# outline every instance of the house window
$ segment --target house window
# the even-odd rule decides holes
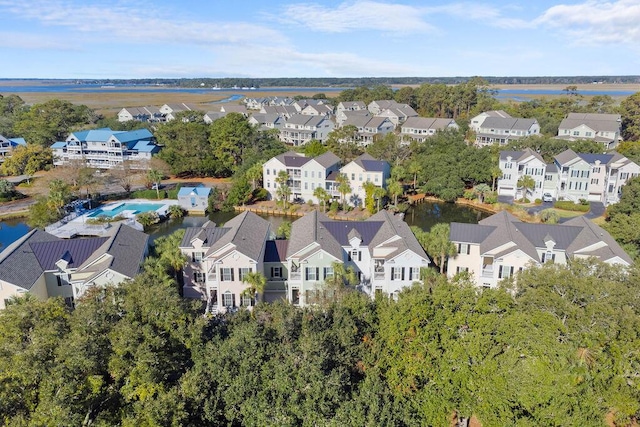
[[[597,185],[599,180],[594,178],[591,179],[591,184]]]
[[[282,278],[282,267],[271,267],[271,277],[274,278]]]
[[[599,167],[594,167],[593,169],[593,173],[600,173],[601,168]]]
[[[307,190],[308,188],[308,184],[306,181],[304,184],[304,189]]]
[[[243,280],[247,274],[251,272],[251,268],[239,268],[238,270],[239,276],[239,280],[242,281],[244,281]]]
[[[411,267],[410,270],[410,280],[414,281],[419,280],[420,280],[420,268],[418,267]]]
[[[457,268],[456,266],[456,274],[458,274],[462,272],[467,272],[469,270],[468,267],[462,267],[458,266]]]
[[[305,279],[310,281],[314,281],[318,280],[318,278],[319,268],[315,267],[306,267],[305,270]]]
[[[315,172],[313,171],[311,171],[311,178],[315,178]]]
[[[510,162],[506,162],[508,163],[505,163],[504,168],[507,169],[512,169],[513,165],[514,164]]]
[[[581,177],[584,178],[588,178],[589,176],[589,171],[582,171],[581,173]]]
[[[348,253],[348,260],[351,261],[361,261],[361,251],[356,250],[358,249],[354,249]]]
[[[459,243],[458,246],[458,253],[461,254],[467,254],[467,256],[470,252],[470,245],[465,243]]]
[[[269,175],[270,175],[270,170],[268,169],[266,169],[266,174]]]
[[[399,266],[398,268],[392,267],[391,276],[391,280],[404,280],[404,267],[400,268]]]
[[[270,182],[267,181],[267,188],[270,188]]]
[[[363,180],[363,176],[360,172],[359,177],[359,181],[362,181]]]
[[[351,180],[354,181],[355,181],[355,173],[352,173],[351,176]]]
[[[573,131],[573,135],[575,136],[579,136],[580,132],[579,134],[579,131]]]
[[[222,296],[222,305],[225,307],[234,307],[235,305],[235,295],[228,291],[226,291]]]
[[[205,273],[203,272],[194,272],[193,275],[193,281],[196,283],[204,283],[205,281]]]
[[[192,255],[192,262],[202,262],[202,261],[204,257],[204,253],[202,252],[193,252]]]
[[[325,280],[334,276],[334,268],[332,267],[324,267],[324,278]]]
[[[545,175],[545,181],[552,181],[553,177],[552,175]]]
[[[275,168],[274,170],[273,168],[273,175],[277,175],[276,172]]]
[[[241,295],[241,297],[240,302],[241,306],[248,307],[253,305],[252,302],[253,302],[251,296],[247,293],[245,293]]]
[[[504,180],[511,180],[511,174],[504,174],[502,178]]]
[[[379,181],[379,179],[378,175],[375,175],[374,178],[374,182],[378,183],[377,182]]]
[[[547,251],[542,253],[542,260],[541,258],[542,263],[551,262],[555,261],[555,254],[550,251]]]
[[[308,171],[305,171],[305,176],[304,174],[305,178],[308,177]]]
[[[221,268],[221,281],[234,281],[233,268]]]
[[[499,267],[499,271],[498,278],[500,279],[507,278],[512,276],[514,271],[514,267],[504,265]]]
[[[627,173],[620,173],[620,178],[621,180],[625,180],[627,179],[629,174]]]
[[[300,303],[300,290],[296,288],[292,289],[292,304],[295,305],[299,305]]]
[[[588,137],[591,137],[592,136],[592,132],[588,131],[586,133],[585,131],[585,135]]]

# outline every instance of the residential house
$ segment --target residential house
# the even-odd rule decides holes
[[[151,133],[146,129],[141,129],[129,131],[114,131],[108,128],[89,130],[74,132],[67,137],[66,141],[54,143],[51,147],[54,155],[54,165],[64,165],[75,160],[81,160],[91,167],[105,169],[111,169],[127,160],[134,169],[146,169],[149,161],[160,149]]]
[[[505,210],[475,224],[464,224],[455,222],[451,224],[450,239],[458,249],[458,255],[449,258],[447,275],[451,277],[460,272],[468,272],[479,287],[496,287],[501,280],[508,278],[532,265],[537,266],[549,262],[565,264],[574,259],[583,259],[594,257],[606,263],[624,266],[629,266],[634,262],[629,256],[606,231],[589,220],[580,216],[559,225],[524,223]]]
[[[264,263],[264,274],[267,281],[263,297],[264,302],[273,302],[287,299],[288,264],[286,258],[287,251],[289,240],[280,239],[278,240],[267,240],[265,248]]]
[[[558,198],[575,201],[582,199],[601,202],[605,204],[618,203],[622,186],[630,179],[640,175],[640,166],[616,152],[605,154],[598,154],[576,153],[571,150],[567,150],[555,156],[554,163],[557,169],[557,179],[556,194]]]
[[[324,104],[309,104],[299,112],[303,115],[307,115],[322,116],[329,117],[333,115],[333,109],[330,105]]]
[[[409,117],[401,126],[401,137],[403,142],[407,143],[413,140],[419,142],[423,142],[429,137],[434,135],[439,131],[443,131],[449,129],[460,129],[454,119],[441,118]]]
[[[255,113],[248,118],[248,122],[253,126],[257,127],[261,130],[281,129],[285,120],[280,116],[276,114],[269,114]]]
[[[386,117],[392,122],[394,126],[398,126],[405,122],[408,119],[412,117],[418,117],[418,114],[413,108],[406,104],[397,104],[397,106],[388,108],[381,111],[375,115],[379,117]]]
[[[190,214],[205,214],[208,208],[208,199],[211,192],[211,188],[200,185],[195,187],[189,186],[181,187],[178,192],[178,198],[179,206]]]
[[[237,104],[221,103],[219,108],[221,109],[219,111],[226,114],[231,113],[237,113],[243,115],[244,117],[248,117],[249,113],[247,108],[246,106]]]
[[[264,272],[264,262],[266,243],[271,238],[270,223],[251,212],[245,211],[227,222],[224,226],[218,227],[209,221],[201,227],[187,228],[179,248],[187,258],[187,263],[183,269],[184,279],[184,297],[203,299],[207,301],[207,312],[222,313],[234,310],[238,307],[251,307],[256,303],[255,296],[246,292],[249,285],[242,280],[250,272]]]
[[[1,135],[0,136],[0,163],[4,162],[5,158],[11,157],[13,151],[16,147],[21,146],[27,146],[26,141],[22,138],[7,138]]]
[[[40,299],[52,297],[63,297],[68,306],[73,307],[76,300],[82,297],[89,288],[96,286],[103,286],[110,283],[116,285],[127,279],[131,279],[138,273],[143,260],[147,253],[148,235],[122,224],[114,227],[110,235],[105,237],[74,239],[61,239],[39,229],[34,229],[10,245],[0,253],[0,309],[5,308],[10,297],[30,293]]]
[[[337,195],[333,190],[334,184],[329,178],[336,174],[339,168],[340,159],[331,152],[327,152],[314,158],[309,158],[300,153],[290,151],[279,155],[267,161],[263,166],[263,180],[264,186],[269,192],[272,199],[278,199],[278,186],[276,179],[280,171],[285,170],[289,177],[287,184],[291,190],[291,198],[301,198],[306,201],[311,200],[315,203],[320,203],[313,193],[317,187],[325,188],[333,197]]]
[[[569,140],[585,139],[589,139],[602,144],[605,149],[611,149],[615,147],[620,139],[621,121],[621,116],[618,114],[576,113],[569,113],[567,117],[563,119],[559,126],[557,138]]]
[[[498,195],[509,196],[519,199],[526,197],[531,200],[541,199],[545,192],[544,187],[547,165],[541,155],[528,148],[523,151],[500,151],[499,166],[502,172],[502,176],[497,181]],[[530,176],[535,181],[535,187],[525,194],[523,188],[518,187],[518,181],[525,176]]]
[[[336,113],[337,113],[344,111],[363,111],[367,110],[367,107],[365,103],[361,101],[346,101],[344,102],[340,102],[337,107],[336,109]]]
[[[349,184],[352,190],[348,196],[350,204],[358,206],[364,204],[366,193],[363,186],[365,182],[370,182],[379,187],[386,188],[386,182],[390,175],[390,166],[388,162],[375,159],[370,155],[366,153],[360,156],[341,168],[340,173],[345,174],[349,180]]]
[[[304,145],[312,140],[317,140],[323,143],[327,138],[328,134],[333,130],[334,126],[333,122],[329,119],[323,116],[312,116],[297,114],[290,117],[284,124],[280,131],[280,140],[286,143],[296,146]]]
[[[204,114],[203,119],[203,120],[206,124],[210,124],[219,119],[226,116],[227,113],[219,111],[209,111]]]
[[[365,146],[370,144],[377,138],[383,137],[388,133],[394,131],[395,126],[387,117],[371,117],[363,115],[353,115],[346,120],[341,126],[347,126],[351,125],[357,127],[356,139],[360,144]]]
[[[369,110],[372,115],[377,115],[383,111],[390,108],[395,107],[399,107],[397,106],[401,105],[394,100],[375,100],[377,101],[372,101],[367,105],[367,109]],[[407,105],[406,103],[402,105]]]
[[[177,114],[182,112],[191,111],[203,111],[203,107],[195,104],[185,103],[173,103],[169,104],[164,104],[161,108],[160,106],[160,111],[164,117],[166,122],[175,119]]]
[[[285,119],[288,119],[294,115],[298,114],[297,110],[292,106],[287,105],[285,106],[276,105],[274,106],[271,105],[267,106],[263,106],[260,110],[261,114],[273,115],[277,115]]]
[[[405,222],[384,210],[363,221],[348,222],[331,220],[321,212],[313,211],[293,223],[286,256],[288,276],[286,289],[288,300],[295,305],[304,306],[332,297],[332,289],[324,283],[335,274],[334,263],[343,264],[345,268],[353,268],[358,278],[358,287],[372,297],[379,294],[390,296],[395,296],[402,290],[420,279],[420,269],[429,266],[430,260]]]
[[[511,141],[520,139],[526,137],[540,134],[540,127],[536,119],[514,118],[486,117],[476,134],[476,144],[480,146],[484,146],[496,144],[505,145]]]
[[[363,110],[348,110],[338,111],[335,118],[337,127],[341,127],[344,126],[346,121],[347,121],[353,117],[371,117],[371,113],[365,109]]]
[[[324,100],[316,99],[302,99],[296,101],[291,104],[297,111],[298,113],[302,113],[302,111],[306,108],[310,106],[314,106],[314,107],[318,106],[325,105],[325,101]],[[331,110],[333,110],[332,107]]]
[[[121,109],[118,114],[118,121],[121,122],[133,121],[146,122],[160,122],[165,120],[163,114],[158,107],[152,106],[146,106],[144,107],[126,107]]]
[[[485,119],[489,117],[504,118],[512,118],[509,114],[502,110],[494,110],[490,111],[483,112],[479,114],[471,119],[469,127],[472,131],[477,132],[479,131]]]

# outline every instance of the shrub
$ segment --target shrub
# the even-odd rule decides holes
[[[139,223],[145,228],[151,225],[158,223],[160,220],[159,215],[154,211],[147,211],[149,212],[145,212],[138,214],[136,218]]]
[[[340,203],[334,200],[330,205],[330,212],[335,214],[336,213],[337,213],[340,207]]]
[[[539,212],[539,214],[540,218],[542,222],[552,224],[556,224],[559,220],[560,216],[559,215],[555,210],[551,209],[545,209]]]
[[[307,205],[310,207],[312,207],[314,204],[312,199],[310,199],[307,201]]]
[[[542,199],[538,198],[536,198],[534,202],[537,206],[538,205],[542,204]]]
[[[181,184],[177,184],[176,187],[170,190],[164,192],[165,194],[165,198],[178,200],[178,193],[181,187]],[[161,194],[162,196],[162,191]]]
[[[494,204],[498,202],[498,197],[496,193],[490,193],[484,196],[484,203],[489,204]]]
[[[588,212],[590,208],[589,203],[585,204],[577,204],[571,201],[557,201],[553,204],[555,208],[565,210],[583,212]]]
[[[269,191],[263,188],[256,188],[252,193],[252,199],[255,201],[261,201],[268,200],[269,195]]]
[[[476,198],[476,192],[472,189],[468,189],[470,190],[465,190],[463,194],[463,198],[468,200],[472,200]]]
[[[154,190],[148,189],[150,190],[141,190],[135,191],[131,194],[131,198],[155,199],[157,199],[158,195],[158,193]],[[160,190],[159,195],[160,193],[160,199],[168,198],[167,196],[167,192],[164,190]],[[175,198],[177,199],[177,194]]]
[[[521,203],[527,204],[531,202],[530,201],[528,198],[524,197],[520,199],[519,198],[518,202]]]
[[[171,218],[181,218],[183,217],[185,213],[183,209],[178,205],[170,205],[168,209],[168,213]]]
[[[582,205],[588,205],[586,206],[590,205],[589,201],[588,201],[585,199],[579,199],[579,203]]]

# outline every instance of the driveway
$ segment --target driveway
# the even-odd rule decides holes
[[[603,216],[606,210],[605,205],[601,202],[590,202],[590,211],[584,215],[584,217],[590,219],[594,219]]]

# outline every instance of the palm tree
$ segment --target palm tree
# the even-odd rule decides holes
[[[341,194],[343,206],[343,210],[346,210],[346,195],[353,191],[348,178],[346,174],[342,173],[336,177],[336,181],[338,184],[338,192]]]
[[[276,193],[283,203],[283,209],[287,209],[287,203],[288,199],[291,195],[291,190],[288,185],[289,177],[288,173],[284,170],[280,170],[275,180],[275,181],[278,186]]]
[[[440,223],[433,226],[426,236],[425,240],[427,252],[439,267],[441,274],[444,274],[444,268],[447,257],[456,255],[457,251],[456,245],[449,240],[450,228],[449,224],[445,223]]]
[[[266,284],[266,277],[260,272],[251,272],[244,275],[242,279],[243,283],[246,283],[250,286],[242,292],[245,295],[249,295],[255,298],[257,302],[259,297],[260,299],[264,292]]]
[[[488,185],[483,183],[484,184],[480,184],[476,185],[475,190],[478,195],[478,196],[480,203],[484,203],[484,198],[487,193],[491,191],[491,189]]]
[[[182,218],[184,215],[184,210],[178,205],[172,205],[168,207],[168,212],[171,218]]]
[[[329,289],[333,291],[335,296],[340,296],[345,291],[348,286],[352,286],[358,284],[358,277],[353,267],[352,266],[346,267],[344,263],[340,262],[332,262],[333,276],[325,279],[325,284]]]
[[[394,205],[397,206],[397,202],[398,196],[402,194],[403,192],[403,188],[402,184],[398,181],[390,179],[387,179],[387,192],[394,197]]]
[[[408,172],[413,175],[413,182],[412,189],[415,191],[417,183],[417,175],[422,169],[422,165],[416,158],[409,163],[408,168]]]
[[[327,205],[327,201],[328,201],[330,197],[328,192],[322,187],[316,187],[313,193],[313,196],[317,198],[323,205],[323,212],[326,212]]]
[[[503,175],[503,173],[501,169],[497,166],[493,166],[490,170],[491,175],[492,179],[492,191],[495,191],[496,187],[496,180]]]
[[[523,193],[522,198],[525,200],[528,193],[533,193],[536,183],[534,179],[534,178],[529,175],[526,175],[522,177],[517,181],[517,187],[522,189]]]
[[[256,163],[246,171],[246,178],[252,182],[252,190],[255,190],[257,187],[257,181],[261,179],[263,177],[263,173],[262,166],[260,163]]]
[[[164,175],[159,170],[153,169],[149,169],[147,173],[147,179],[154,184],[155,184],[155,188],[157,193],[157,199],[160,199],[159,192],[160,184]]]
[[[380,187],[377,187],[374,191],[373,195],[376,200],[376,211],[380,211],[380,203],[382,199],[386,196],[387,192],[384,188]]]

